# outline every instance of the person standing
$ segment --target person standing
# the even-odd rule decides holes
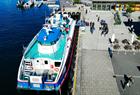
[[[113,52],[111,48],[109,47],[108,46],[108,51],[111,59],[113,56]]]
[[[87,13],[87,8],[86,10],[86,15]]]
[[[92,22],[90,22],[90,28],[92,26]]]
[[[92,26],[93,26],[91,21],[90,24],[90,31],[92,34]]]
[[[95,22],[92,22],[92,26],[93,28],[95,24],[93,23]]]
[[[99,15],[97,21],[99,22],[100,21],[100,17]]]
[[[132,17],[130,20],[130,24],[132,25],[133,21]]]
[[[94,25],[95,25],[93,21],[92,24],[92,33],[93,33],[95,29]]]
[[[104,37],[105,35],[106,37],[106,33],[107,35],[109,30],[108,29],[108,25],[106,24],[104,29],[105,29]]]

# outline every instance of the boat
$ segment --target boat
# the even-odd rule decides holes
[[[18,8],[29,8],[34,6],[34,0],[27,0],[29,1],[25,0],[18,0],[16,5],[17,5]]]
[[[29,44],[25,50],[25,51],[21,60],[18,72],[17,81],[17,89],[23,89],[39,91],[56,91],[61,92],[61,89],[66,79],[69,74],[68,73],[70,69],[72,62],[71,63],[74,47],[74,45],[73,45],[76,33],[74,32],[75,28],[76,21],[67,15],[69,14],[63,14],[62,12],[58,12],[54,14],[47,19],[45,19],[45,23],[42,28],[36,35]]]
[[[34,0],[29,0],[28,2],[24,3],[23,8],[29,8],[34,6]]]
[[[16,5],[17,5],[18,8],[23,8],[23,6],[25,3],[25,1],[23,0],[18,0]]]
[[[59,9],[60,7],[60,5],[59,0],[18,0],[16,6],[19,8],[24,9],[28,9],[32,7],[38,7],[39,8],[43,5],[45,5],[50,8],[55,8]]]

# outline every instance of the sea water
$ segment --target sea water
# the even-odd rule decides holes
[[[46,15],[48,16],[50,12],[48,8],[45,6],[40,7],[42,8],[32,8],[25,10],[18,9],[16,6],[17,0],[0,0],[0,95],[15,95],[16,91],[16,85],[18,69],[19,67],[23,52],[23,45],[26,46],[27,46],[32,39],[38,32],[41,28],[44,22],[45,16]]]

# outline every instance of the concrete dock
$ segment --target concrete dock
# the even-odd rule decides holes
[[[81,19],[83,19],[87,22],[94,22],[95,26],[95,29],[93,33],[90,32],[90,27],[88,26],[85,27],[85,32],[81,31],[79,31],[78,51],[76,64],[74,82],[73,95],[133,95],[140,95],[137,93],[139,93],[138,89],[139,84],[135,84],[132,90],[131,89],[131,88],[126,89],[127,91],[122,90],[122,87],[120,83],[120,78],[122,81],[123,77],[123,74],[127,73],[129,69],[124,68],[124,73],[123,70],[120,64],[123,62],[123,57],[124,59],[126,54],[131,54],[132,56],[134,52],[139,55],[139,51],[134,51],[134,49],[130,50],[125,50],[124,48],[124,44],[122,44],[122,40],[127,38],[131,45],[132,45],[131,41],[132,37],[132,35],[129,31],[127,26],[123,23],[127,19],[120,14],[121,17],[122,23],[119,25],[114,25],[114,11],[96,11],[90,10],[90,7],[88,7],[84,6],[84,10],[79,9],[79,7],[84,5],[75,5],[78,7],[74,7],[66,8],[66,12],[80,12],[81,14]],[[98,17],[96,16],[100,16],[100,20],[105,20],[108,25],[109,31],[107,35],[101,35],[101,31],[99,30],[100,24],[101,23],[97,21]],[[113,34],[115,34],[115,38],[119,40],[120,49],[117,50],[113,49],[113,48],[109,42],[109,38],[111,38]],[[108,52],[108,47],[111,47],[113,50],[113,58],[111,59]],[[123,67],[127,67],[131,68],[126,63],[130,60],[127,56],[125,60],[127,60],[123,65]],[[136,79],[136,83],[138,83],[139,74],[138,76],[134,74],[134,75]],[[116,54],[122,54],[122,60],[117,59],[120,56]],[[136,62],[135,55],[133,57],[135,63]],[[136,40],[136,36],[134,33],[134,40]],[[115,75],[118,75],[117,78],[112,77]],[[87,15],[85,12],[87,8]],[[134,68],[134,69],[136,73],[136,68]],[[135,90],[133,89],[136,89],[136,93],[134,92]],[[139,65],[138,62],[135,64]],[[115,66],[114,64],[118,65],[119,66]],[[133,19],[134,15],[132,14]],[[113,60],[119,60],[116,62],[116,61]],[[137,65],[133,66],[133,67],[137,67],[135,66]],[[120,62],[121,63],[116,63],[119,62]]]
[[[84,33],[82,31],[79,37],[80,38],[79,43],[78,67],[77,76],[77,87],[76,94],[74,95],[119,95],[119,92],[116,81],[112,76],[114,75],[114,73],[110,57],[109,57],[107,49],[109,45],[108,41],[108,37],[112,34],[109,33],[106,37],[100,35],[100,33],[102,32],[98,31],[99,27],[99,22],[97,22],[97,20],[95,12],[91,12],[93,16],[85,16],[89,18],[86,18],[86,20],[92,21],[94,20],[95,26],[95,30],[93,34],[91,34],[88,25]],[[87,15],[91,15],[91,14],[87,14]],[[110,11],[109,14],[111,14]],[[107,21],[109,21],[108,18]]]
[[[78,58],[76,68],[76,88],[75,86],[73,95],[122,95],[122,93],[120,90],[121,85],[117,77],[117,79],[112,76],[117,73],[113,72],[116,67],[114,69],[112,65],[114,63],[110,57],[109,56],[108,51],[108,47],[111,47],[108,39],[112,37],[113,34],[115,34],[117,39],[119,40],[119,43],[121,47],[118,51],[121,52],[127,51],[123,48],[123,45],[121,41],[124,39],[129,39],[127,40],[131,41],[132,34],[128,31],[128,27],[125,26],[123,22],[121,25],[114,25],[114,15],[112,11],[93,11],[88,7],[86,8],[84,8],[84,12],[81,11],[81,13],[84,17],[85,21],[90,22],[92,22],[91,21],[95,23],[95,30],[92,34],[90,31],[90,27],[86,25],[85,32],[80,31],[79,34],[78,54],[77,57]],[[109,31],[110,32],[106,35],[101,35],[101,31],[99,30],[100,24],[97,20],[97,15],[100,16],[100,21],[101,19],[105,20],[108,25]],[[87,14],[84,13],[87,8],[88,12]],[[136,35],[134,35],[134,40],[136,39]],[[121,17],[122,21],[124,20],[123,16],[122,18]],[[117,51],[116,50],[112,50],[115,52]],[[131,95],[127,93],[126,95]],[[127,52],[131,52],[133,51],[129,51]],[[123,76],[123,74],[121,73],[122,75],[120,76]]]

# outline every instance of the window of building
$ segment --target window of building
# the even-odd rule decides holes
[[[62,62],[55,62],[55,67],[60,67],[61,63]]]
[[[97,8],[97,10],[101,10],[101,5],[98,5]]]
[[[110,10],[110,5],[107,5],[106,10]]]
[[[44,61],[45,64],[48,64],[48,61]]]
[[[93,10],[96,10],[96,4],[93,4]]]
[[[102,10],[106,10],[106,5],[102,5]]]

